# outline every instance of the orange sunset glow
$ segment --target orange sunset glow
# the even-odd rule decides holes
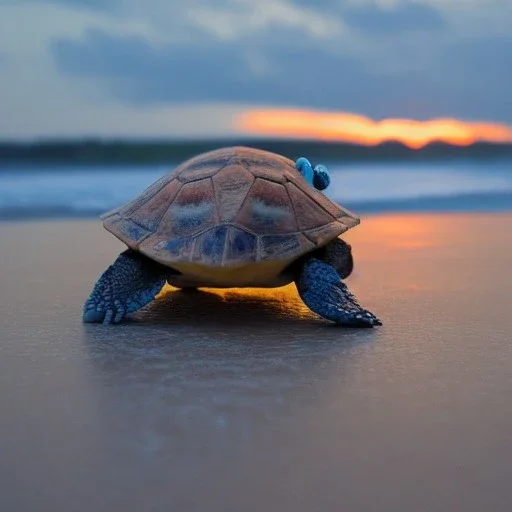
[[[389,141],[400,142],[414,149],[419,149],[433,142],[442,142],[459,146],[467,146],[479,141],[497,143],[512,143],[512,126],[489,122],[467,122],[455,119],[433,119],[425,121],[418,121],[406,119],[387,119],[375,121],[367,117],[351,113],[298,110],[277,109],[273,110],[252,110],[246,111],[235,118],[235,128],[246,134],[282,137],[303,138],[336,141],[372,146]]]

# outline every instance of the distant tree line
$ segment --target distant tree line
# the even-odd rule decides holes
[[[251,139],[237,140],[172,141],[162,140],[143,141],[137,140],[112,140],[91,139],[87,140],[43,140],[32,142],[22,142],[0,141],[0,163],[28,163],[33,162],[53,164],[106,164],[110,165],[176,163],[203,152],[229,145],[245,145],[279,153],[293,159],[304,156],[317,161],[420,161],[456,159],[464,158],[473,159],[482,159],[512,157],[512,145],[502,144],[477,143],[466,147],[458,147],[440,143],[435,143],[418,150],[411,149],[399,143],[386,143],[371,147],[335,142],[300,140]]]

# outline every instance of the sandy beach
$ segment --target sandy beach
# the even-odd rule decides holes
[[[272,290],[179,292],[165,289],[158,301],[127,324],[107,327],[81,324],[82,305],[99,275],[125,247],[94,221],[13,222],[0,224],[0,441],[0,510],[8,512],[167,512],[171,511],[266,512],[454,512],[510,512],[512,505],[512,271],[512,214],[403,214],[367,217],[344,237],[353,245],[356,268],[347,283],[361,303],[383,320],[383,327],[364,330],[336,328],[313,314],[300,302],[293,286]]]

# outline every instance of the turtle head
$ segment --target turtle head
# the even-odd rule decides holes
[[[322,261],[332,266],[338,273],[342,280],[346,278],[353,272],[354,264],[352,253],[351,246],[340,238],[335,238],[323,248],[323,253],[321,257]]]
[[[328,170],[325,166],[320,164],[313,167],[309,160],[304,157],[299,157],[296,162],[295,165],[297,169],[308,183],[313,186],[318,190],[324,190],[330,185],[330,175]]]

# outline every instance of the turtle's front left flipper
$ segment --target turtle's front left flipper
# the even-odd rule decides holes
[[[128,314],[136,311],[153,301],[165,284],[169,269],[132,250],[127,250],[120,254],[116,260],[102,275],[96,284],[83,309],[83,322],[103,322],[103,324],[118,323]]]
[[[372,327],[383,323],[372,313],[362,308],[343,282],[335,269],[327,263],[311,257],[304,264],[296,283],[300,297],[311,310],[324,318],[341,325],[353,327]]]

